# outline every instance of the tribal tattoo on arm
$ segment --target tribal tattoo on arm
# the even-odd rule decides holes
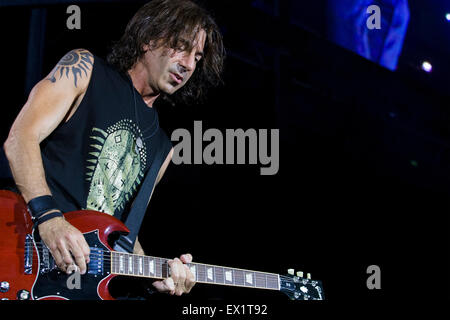
[[[77,88],[77,83],[78,77],[83,78],[83,71],[85,76],[87,76],[87,70],[91,69],[93,65],[93,55],[89,51],[82,49],[77,49],[69,52],[61,59],[52,71],[50,75],[47,79],[53,83],[62,78],[64,74],[69,80],[69,73],[73,74],[74,84]],[[56,78],[59,69],[59,79]]]

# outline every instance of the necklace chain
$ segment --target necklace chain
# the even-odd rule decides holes
[[[140,131],[139,115],[138,117],[136,98],[135,90],[131,77],[127,74],[128,77],[131,83],[130,86],[133,94],[134,106],[135,116],[138,128]],[[156,134],[157,130],[156,130],[148,136],[146,137],[143,136],[146,131],[153,129],[154,125],[157,120],[157,116],[155,113],[155,117],[153,122],[151,126],[145,130],[141,131],[140,132],[144,141],[149,138],[150,138]],[[136,139],[136,143],[139,148],[143,147],[143,143],[140,136],[139,135]]]

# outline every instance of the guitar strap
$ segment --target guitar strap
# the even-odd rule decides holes
[[[113,249],[117,251],[132,253],[134,248],[135,242],[146,211],[149,200],[155,185],[159,170],[163,162],[163,151],[157,153],[149,169],[130,210],[124,222],[125,226],[131,231],[126,235],[121,234],[119,238],[115,243]]]

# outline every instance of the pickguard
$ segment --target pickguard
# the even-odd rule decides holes
[[[109,250],[100,240],[98,236],[98,230],[94,230],[83,234],[90,248],[90,261],[87,267],[87,271],[84,275],[78,274],[69,275],[58,269],[50,253],[47,248],[40,240],[38,233],[34,234],[33,246],[38,253],[38,261],[32,261],[38,264],[39,268],[37,277],[31,291],[32,299],[36,300],[50,298],[77,300],[102,300],[98,293],[98,287],[101,281],[110,274],[110,257]]]

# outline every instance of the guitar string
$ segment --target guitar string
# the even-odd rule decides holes
[[[123,253],[115,251],[111,251],[102,249],[95,249],[96,251],[100,251],[103,253],[91,253],[89,257],[93,257],[95,262],[96,261],[95,259],[100,259],[104,261],[111,262],[111,260],[114,264],[113,258],[109,255],[105,255],[105,253],[111,253],[113,252],[119,254],[125,254],[131,256],[135,256],[134,254],[128,253]],[[145,257],[150,258],[157,259],[164,262],[164,263],[172,259],[156,257],[148,256],[138,256],[143,258]],[[39,247],[39,250],[41,253],[44,245],[40,243],[35,244]],[[269,272],[255,271],[251,271],[254,272],[267,273]],[[33,255],[33,259],[37,259],[37,256]],[[227,267],[223,267],[219,266],[219,267],[224,268],[229,268]],[[236,269],[231,267],[230,267],[232,269]],[[196,263],[199,264],[203,264],[201,263]],[[288,277],[289,279],[289,276],[285,276]],[[278,275],[281,276],[283,275]]]
[[[124,271],[112,272],[112,274],[122,275],[137,276],[143,276],[149,278],[157,278],[164,277],[163,271],[161,271],[161,275],[158,275],[158,272],[155,273],[155,275],[149,275],[148,272],[142,272],[142,274],[138,273],[132,273],[128,272]],[[197,282],[205,282],[209,283],[206,278],[207,272],[203,271],[204,272],[198,272],[196,277],[197,277],[196,283]],[[286,276],[279,274],[274,274],[282,281],[290,282],[294,282],[294,279],[292,277]],[[235,273],[235,279],[240,280],[246,278],[243,276],[237,276]],[[257,277],[255,274],[255,279],[258,280],[264,279],[264,277]],[[274,288],[267,287],[265,286],[260,286],[263,288],[274,289]],[[217,282],[217,280],[213,281],[213,283],[216,283],[220,284],[223,282]],[[314,281],[314,280],[302,278],[304,280]],[[200,280],[198,279],[205,277],[205,280]],[[234,283],[232,284],[234,285],[238,285],[240,284]],[[118,267],[117,263],[114,266]],[[226,269],[228,267],[221,267]],[[257,271],[259,273],[263,273],[265,272],[261,272]],[[265,281],[267,281],[267,277],[266,276]],[[234,269],[232,268],[228,268],[229,269]],[[273,281],[275,280],[274,278]],[[225,284],[227,283],[222,283]]]
[[[161,271],[161,276],[159,276],[157,272],[153,276],[145,274],[145,272],[142,272],[142,275],[138,273],[138,274],[126,272],[125,271],[121,272],[120,271],[118,272],[113,272],[113,274],[121,275],[138,276],[142,276],[150,278],[158,278],[162,276],[163,276],[163,271]],[[196,282],[205,282],[209,283],[206,278],[207,272],[203,271],[204,272],[198,272]],[[274,274],[277,276],[282,280],[290,282],[294,282],[294,279],[288,276],[284,276],[280,274]],[[235,279],[244,279],[244,276],[237,277],[235,274]],[[205,280],[199,280],[199,278],[205,276]],[[271,289],[275,289],[276,288],[264,287],[260,286],[263,288]],[[220,284],[223,282],[212,282]],[[259,273],[263,273],[265,272],[254,271]],[[232,284],[234,285],[238,285],[240,284],[234,283]],[[257,275],[254,279],[258,279]],[[228,267],[221,267],[226,269]],[[262,276],[258,278],[261,280]],[[118,267],[118,264],[114,266]],[[229,269],[234,269],[232,268],[228,268]],[[264,280],[267,281],[267,278]],[[312,281],[314,280],[309,280]]]
[[[90,261],[91,264],[94,261],[102,260],[107,262],[111,262],[115,265],[117,265],[119,261],[114,261],[114,258],[111,257],[111,255],[104,255],[104,253],[110,253],[115,252],[119,254],[122,254],[119,252],[100,249],[96,250],[98,251],[102,251],[102,253],[92,253],[89,255],[95,259]],[[147,256],[139,256],[142,257],[149,257],[151,258],[160,260],[160,262],[165,263],[171,259],[155,257]],[[249,270],[249,271],[254,272],[268,274],[277,275],[281,277],[287,277],[288,279],[292,279],[288,276],[283,276],[283,275],[266,272]],[[227,267],[217,266],[222,268],[239,269],[237,268]],[[43,244],[38,244],[40,247],[40,252],[43,248]],[[34,255],[33,256],[33,260],[37,259],[38,257]],[[133,256],[133,254],[127,253],[122,253],[124,254]],[[197,263],[193,262],[193,264],[203,264],[201,263]],[[134,260],[133,263],[135,263]]]
[[[279,279],[293,281],[293,278],[289,276],[285,276],[280,274],[271,273],[259,271],[251,271],[253,272],[265,274],[266,277],[267,275],[268,274],[275,275],[279,277],[281,278]],[[114,261],[113,261],[111,257],[105,256],[102,254],[92,254],[89,256],[93,255],[97,255],[99,260],[102,256],[104,261],[110,262],[115,266],[119,265]],[[155,259],[162,260],[166,262],[171,259],[155,257],[152,257]],[[115,251],[111,251],[100,249],[97,251],[102,251],[108,253],[117,252]],[[237,268],[218,266],[217,267],[228,269],[237,269]],[[33,261],[37,259],[38,257],[34,255],[33,256]],[[42,247],[39,249],[42,249],[43,244],[39,243],[35,245],[39,245]],[[193,264],[197,264],[201,265],[203,263],[197,263],[193,262]],[[132,255],[134,254],[124,253],[123,254]],[[149,256],[141,256],[144,257],[151,257]],[[205,272],[201,272],[206,274],[206,270]],[[93,261],[91,260],[90,264]],[[308,279],[306,280],[310,280],[312,279]]]
[[[128,255],[135,256],[137,255],[136,254],[128,253],[124,253],[116,251],[107,250],[101,249],[93,249],[97,252],[92,252],[91,251],[90,256],[107,258],[103,260],[109,259],[111,258],[106,255],[103,254],[107,253],[112,253]],[[41,253],[41,251],[44,247],[47,248],[47,246],[41,243],[35,243],[27,240],[26,244],[28,245],[32,244],[37,246],[40,251]],[[136,256],[142,257],[148,257],[161,260],[172,260],[172,259],[156,257],[149,256],[143,255],[138,255]],[[51,253],[49,249],[48,248],[48,252]],[[100,252],[102,253],[98,253],[98,252]]]
[[[163,258],[159,257],[155,257],[143,255],[138,255],[130,253],[124,253],[116,251],[107,250],[101,249],[93,249],[97,252],[92,253],[91,251],[90,256],[90,257],[99,258],[103,258],[103,261],[106,261],[111,262],[114,258],[110,257],[112,256],[107,254],[110,253],[122,254],[126,255],[131,256],[136,256],[144,258],[144,257],[149,258],[157,259],[166,262],[174,259]],[[47,248],[47,246],[41,243],[34,243],[28,240],[25,242],[27,245],[32,244],[37,246],[40,252],[42,252],[43,248]],[[34,256],[33,254],[33,259],[38,257]],[[49,253],[51,253],[49,249],[47,249]],[[262,273],[267,273],[269,272],[260,272]],[[252,271],[255,272],[259,272],[261,271]],[[224,268],[229,268],[227,267],[221,267]],[[199,264],[203,264],[201,263],[196,263]],[[98,252],[102,252],[100,253],[96,253]],[[232,268],[230,269],[234,269],[236,268]]]

